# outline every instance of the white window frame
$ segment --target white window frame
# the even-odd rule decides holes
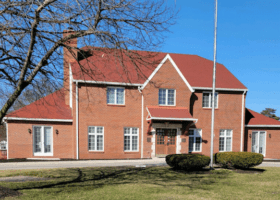
[[[232,129],[220,129],[219,136],[219,152],[230,152],[232,151],[233,141],[233,130]],[[227,137],[231,137],[231,149],[228,151],[226,149],[226,138],[229,138]],[[224,136],[220,136],[220,134],[221,130],[226,130],[226,131],[230,130],[231,132],[231,136],[227,136],[225,131],[225,135]],[[220,149],[220,137],[223,137],[224,139],[224,150],[222,151]]]
[[[0,150],[7,150],[7,141],[4,140],[0,142]]]
[[[107,104],[112,105],[125,105],[125,87],[115,87],[109,86],[111,87],[107,87],[106,94],[106,100]],[[123,89],[124,91],[123,100],[123,104],[121,104],[117,103],[117,89]],[[114,103],[108,103],[108,90],[109,88],[114,89]]]
[[[104,127],[102,126],[88,126],[88,139],[87,141],[88,151],[93,152],[104,152],[104,134],[105,130],[104,132]],[[95,149],[94,150],[90,150],[89,147],[89,135],[94,135],[95,137],[95,142],[94,140],[95,145]],[[97,150],[97,136],[100,135],[98,136],[102,135],[103,139],[103,145],[102,143],[103,147],[102,145],[103,149],[101,150]],[[89,128],[92,127],[96,130],[94,132],[96,133],[89,133]],[[101,132],[103,133],[97,133],[97,128],[99,127],[99,128],[101,127],[103,131]]]
[[[190,151],[190,149],[187,150],[190,152],[202,152],[202,129],[200,129],[191,128],[188,130],[193,130],[194,131],[194,135],[189,135],[189,141],[191,136],[193,138],[195,139],[193,140],[196,141],[196,139],[199,135],[200,139],[200,151],[196,151],[195,148],[195,144],[196,144],[194,141],[193,145],[193,151]],[[200,135],[198,134],[196,134],[198,130],[200,130]]]
[[[212,101],[212,92],[210,91],[203,91],[202,96],[202,107],[205,108],[212,108],[211,99]],[[208,107],[204,107],[203,102],[204,97],[204,93],[209,93],[210,94],[209,97],[209,106]],[[215,107],[215,109],[218,109],[219,97],[219,93],[217,92],[214,93],[217,94],[217,103]]]
[[[176,106],[176,89],[171,89],[163,88],[159,88],[158,95],[158,104],[161,106]],[[164,90],[166,90],[165,102],[167,103],[164,104],[160,104],[159,101],[159,92],[161,89]],[[170,105],[168,105],[168,90],[174,90],[174,104]]]
[[[42,125],[43,126],[36,125],[32,127],[33,139],[33,155],[36,156],[53,156],[53,128],[52,126],[48,126]],[[51,128],[51,152],[47,153],[44,152],[44,128],[46,127]],[[36,145],[35,142],[35,132],[34,134],[35,127],[41,127],[41,133],[40,131],[41,137],[41,152],[35,152]]]
[[[253,132],[257,132],[258,136],[258,147],[259,145],[259,140],[260,132],[264,132],[265,134],[264,138],[265,137],[264,145],[265,143],[264,153],[262,153],[265,158],[266,152],[266,145],[267,147],[266,140],[267,132],[262,130],[253,130],[251,133],[251,152],[254,152],[252,151],[253,149],[253,144],[252,146],[253,142]],[[259,148],[258,151],[259,153]]]
[[[139,152],[139,128],[135,127],[124,127],[123,132],[124,133],[123,136],[123,143],[124,141],[123,145],[124,143],[123,148],[124,152]],[[136,128],[137,130],[137,146],[137,150],[132,150],[132,136],[136,136],[136,135],[132,134],[132,128]],[[125,144],[125,142],[124,137],[126,136],[130,136],[130,150],[124,150]],[[125,134],[125,129],[128,128],[130,130],[129,133],[130,134]]]

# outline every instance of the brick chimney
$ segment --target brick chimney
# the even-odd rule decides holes
[[[69,63],[76,61],[77,57],[77,50],[75,49],[68,50],[67,48],[63,47],[63,69],[64,71],[63,84],[65,96],[65,101],[66,105],[69,105],[70,103],[70,85],[69,68]],[[68,40],[65,44],[70,47],[77,47],[77,38],[73,38],[73,39]],[[64,30],[63,33],[63,38],[75,33],[75,31],[73,30]]]

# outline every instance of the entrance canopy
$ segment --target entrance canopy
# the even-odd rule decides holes
[[[148,115],[147,120],[156,120],[175,121],[198,121],[198,120],[193,118],[186,107],[172,107],[154,106],[147,106]]]

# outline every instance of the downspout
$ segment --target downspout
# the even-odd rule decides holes
[[[9,147],[8,143],[9,145],[8,140],[8,123],[9,122],[5,121],[6,126],[6,130],[7,142],[6,148],[7,154],[7,161],[9,158],[9,152],[8,154],[9,150],[8,145]]]
[[[240,148],[240,152],[244,151],[243,150],[243,142],[244,128],[244,114],[245,108],[244,101],[245,101],[244,97],[245,97],[246,90],[245,90],[242,95],[242,109],[241,124],[241,137]]]
[[[143,119],[144,115],[144,97],[142,91],[142,89],[139,85],[138,90],[141,94],[141,102],[142,100],[141,105],[141,159],[143,159],[143,142],[144,138],[143,140],[144,130],[144,123]]]
[[[79,157],[79,134],[78,136],[79,130],[79,120],[78,122],[79,118],[78,101],[78,81],[76,81],[76,158],[78,161]]]

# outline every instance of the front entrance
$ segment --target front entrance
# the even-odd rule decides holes
[[[156,156],[159,157],[164,156],[170,154],[176,154],[176,141],[177,129],[165,129],[160,128],[156,129]]]
[[[265,156],[265,135],[266,137],[265,131],[256,131],[252,132],[252,152],[264,154],[262,155]]]

